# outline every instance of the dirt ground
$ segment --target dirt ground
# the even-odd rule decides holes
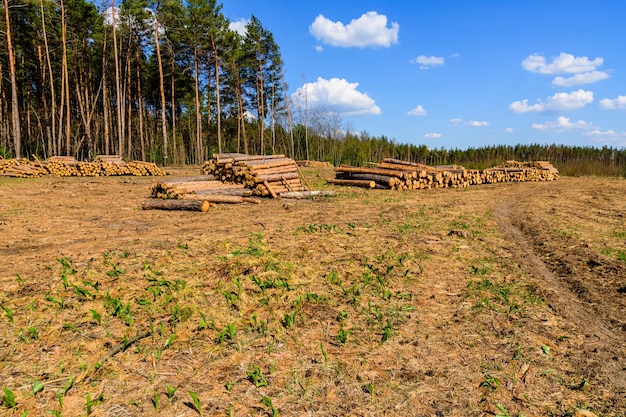
[[[140,210],[154,179],[133,177],[0,179],[0,390],[0,415],[186,416],[201,415],[519,416],[626,415],[626,181],[622,179],[563,178],[558,181],[485,185],[462,190],[387,191],[325,186],[333,171],[309,168],[304,174],[315,189],[335,189],[336,197],[304,200],[263,200],[262,204],[220,205],[205,213]],[[197,173],[196,168],[169,169],[173,177]]]

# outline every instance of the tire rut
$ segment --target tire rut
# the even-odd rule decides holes
[[[528,235],[513,224],[512,216],[517,216],[521,213],[511,213],[513,202],[505,201],[494,207],[494,214],[499,229],[503,236],[507,236],[508,248],[513,258],[524,272],[528,274],[533,283],[546,292],[548,305],[557,314],[575,326],[576,329],[592,340],[594,345],[602,347],[598,350],[593,350],[597,357],[590,364],[594,365],[601,376],[612,383],[619,392],[626,392],[626,369],[621,361],[624,356],[624,326],[598,307],[597,298],[601,303],[602,297],[591,297],[589,290],[576,279],[562,272],[570,269],[567,260],[559,258],[557,254],[548,252],[545,256],[551,258],[551,264],[546,263],[536,251],[533,236]]]

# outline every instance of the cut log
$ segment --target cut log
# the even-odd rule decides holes
[[[219,189],[197,190],[193,190],[192,194],[199,195],[227,195],[236,196],[247,197],[252,195],[252,191],[248,189],[240,188],[225,188],[223,189]]]
[[[280,198],[291,199],[305,199],[313,197],[319,197],[334,196],[336,192],[332,191],[321,191],[301,191],[285,192],[279,194]]]
[[[210,205],[206,199],[198,200],[174,200],[153,199],[149,200],[145,200],[142,204],[142,210],[152,210],[156,209],[163,210],[179,210],[194,211],[205,212],[209,209]]]
[[[406,171],[391,170],[383,169],[369,168],[365,168],[345,166],[335,168],[335,172],[345,172],[369,174],[374,174],[391,176],[400,177],[404,177],[407,175],[411,175],[412,172]]]
[[[177,201],[201,201],[203,200],[209,203],[222,204],[232,204],[249,203],[260,204],[259,200],[247,197],[238,196],[222,195],[198,195],[190,194],[186,195],[184,200],[174,200]]]
[[[329,184],[339,185],[352,186],[366,188],[377,188],[377,186],[377,185],[374,181],[362,180],[354,180],[334,179],[326,179]],[[378,186],[379,188],[385,188],[381,186]]]
[[[265,175],[257,175],[257,178],[261,181],[259,182],[268,181],[268,182],[277,181],[295,179],[299,180],[299,176],[297,172],[288,172],[284,173]]]
[[[272,198],[276,199],[277,197],[276,193],[274,191],[268,182],[269,181],[263,181],[263,184],[266,188],[269,193],[272,197]]]

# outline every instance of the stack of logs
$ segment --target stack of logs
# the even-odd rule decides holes
[[[0,158],[0,177],[14,177],[29,178],[40,177],[49,174],[45,168],[36,165],[27,160],[5,159]]]
[[[97,157],[93,162],[82,162],[73,157],[67,156],[54,156],[45,161],[40,161],[36,159],[33,163],[27,159],[20,159],[0,160],[0,176],[21,177],[37,177],[50,174],[59,177],[82,176],[88,177],[130,175],[135,176],[161,176],[166,174],[155,164],[141,161],[124,162],[119,156],[111,155],[102,155]]]
[[[284,193],[306,191],[302,183],[298,166],[294,160],[283,155],[251,155],[236,153],[215,154],[212,159],[204,162],[202,166],[202,172],[206,175],[212,175],[217,179],[223,182],[231,182],[242,185],[251,190],[253,195],[260,196],[270,196],[275,198]]]
[[[471,185],[505,182],[538,181],[550,181],[558,178],[558,171],[548,162],[521,163],[514,161],[508,161],[501,166],[483,170],[467,170],[459,166],[444,166],[434,167],[390,158],[386,158],[374,168],[365,168],[346,166],[335,167],[335,178],[327,181],[332,184],[396,190],[409,189],[454,188],[465,188]]]
[[[243,184],[225,183],[215,179],[214,175],[200,175],[202,176],[175,178],[159,181],[155,181],[152,186],[152,197],[163,199],[196,200],[205,200],[211,203],[241,203],[246,202],[259,203],[258,199],[248,198],[252,196],[252,191],[245,188]]]

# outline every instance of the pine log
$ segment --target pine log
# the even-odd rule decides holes
[[[268,168],[273,168],[282,166],[286,166],[295,165],[295,162],[291,159],[279,159],[275,161],[261,163],[257,164],[249,163],[246,164],[252,171],[256,171]]]
[[[286,192],[279,194],[280,198],[291,199],[305,199],[313,197],[319,197],[334,196],[336,192],[330,191],[321,191],[317,190],[315,191],[300,191]]]
[[[289,164],[291,165],[286,165],[273,168],[269,168],[256,170],[254,172],[255,175],[267,175],[284,173],[289,172],[298,172],[297,165],[293,164]]]
[[[263,181],[263,184],[269,193],[272,197],[272,198],[276,199],[277,197],[277,196],[272,187],[268,182],[269,181]]]
[[[210,203],[223,204],[231,204],[250,203],[259,204],[261,201],[252,198],[239,196],[221,195],[199,195],[189,194],[191,195],[186,195],[184,200],[176,200],[179,201],[200,201],[204,200]]]
[[[414,172],[391,170],[371,168],[363,168],[346,166],[342,166],[335,168],[335,172],[343,172],[364,173],[384,175],[393,176],[401,178],[412,175]]]
[[[270,182],[274,181],[289,180],[298,179],[298,183],[299,181],[299,176],[297,172],[287,172],[285,173],[274,174],[264,175],[257,175],[257,181],[260,182],[266,181]]]
[[[242,188],[225,188],[223,189],[196,190],[193,191],[193,194],[200,195],[226,195],[246,197],[252,195],[252,191],[248,189]]]
[[[327,179],[326,181],[330,184],[352,186],[366,188],[385,188],[377,185],[375,181],[359,180],[355,180],[333,179]]]
[[[157,209],[164,210],[180,210],[195,211],[206,212],[209,208],[210,204],[206,199],[198,200],[174,200],[152,199],[150,200],[145,200],[142,204],[142,209],[145,210]]]
[[[398,177],[384,175],[364,173],[338,173],[337,176],[338,179],[346,179],[365,180],[374,181],[382,185],[390,186],[393,181]]]
[[[385,158],[382,162],[388,163],[408,166],[415,167],[418,169],[425,170],[432,170],[433,168],[427,165],[422,164],[418,163],[400,160],[392,158]]]

